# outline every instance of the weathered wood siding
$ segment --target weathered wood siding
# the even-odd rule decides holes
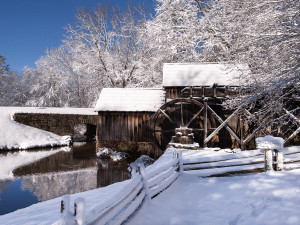
[[[146,112],[99,112],[98,121],[98,141],[124,141],[147,142],[153,142],[153,137],[151,127],[151,120],[154,113]]]

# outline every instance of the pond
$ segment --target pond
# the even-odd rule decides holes
[[[72,194],[106,186],[116,182],[122,181],[131,178],[127,170],[130,163],[134,161],[133,157],[125,160],[114,162],[108,159],[102,160],[96,158],[96,145],[93,141],[88,143],[76,143],[71,147],[64,147],[49,149],[39,149],[24,151],[4,152],[0,152],[0,215],[2,215],[29,206],[38,202],[49,200],[67,194]]]

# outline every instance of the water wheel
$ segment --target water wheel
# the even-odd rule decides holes
[[[181,127],[193,128],[194,138],[195,142],[202,143],[203,141],[204,120],[204,116],[203,112],[204,110],[204,106],[202,103],[192,99],[175,99],[166,103],[158,109],[153,118],[153,135],[157,144],[163,149],[165,148],[175,134],[175,129]],[[207,123],[207,127],[215,127],[215,121],[208,118]]]

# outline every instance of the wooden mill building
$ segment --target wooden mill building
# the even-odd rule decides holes
[[[138,88],[104,88],[101,93],[95,109],[98,113],[98,121],[97,136],[100,147],[111,147],[121,151],[128,151],[137,152],[154,156],[159,156],[175,134],[175,129],[179,127],[187,127],[192,129],[195,141],[201,146],[237,147],[242,144],[239,117],[237,112],[229,112],[223,109],[221,104],[228,96],[236,94],[235,90],[239,85],[235,79],[247,71],[246,67],[227,64],[217,64],[208,63],[204,64],[164,64],[163,71],[163,81],[161,89]]]

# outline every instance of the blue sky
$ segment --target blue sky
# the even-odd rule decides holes
[[[0,55],[4,56],[11,69],[22,73],[24,66],[35,67],[35,63],[44,53],[47,48],[54,48],[59,46],[65,33],[64,28],[67,24],[74,24],[75,20],[75,15],[77,7],[94,8],[100,3],[104,3],[106,0],[0,0]],[[121,7],[126,7],[128,0],[111,0],[111,5],[118,5]],[[151,4],[153,0],[140,0],[136,2],[146,2]]]

